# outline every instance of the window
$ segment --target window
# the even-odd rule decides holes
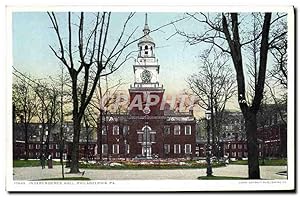
[[[174,128],[174,135],[180,135],[180,125],[175,125]]]
[[[40,149],[40,144],[36,144],[36,149]]]
[[[236,149],[236,144],[232,144],[232,149]]]
[[[170,126],[164,126],[164,135],[169,135],[170,133]]]
[[[60,152],[56,152],[56,157],[60,157]]]
[[[119,135],[119,126],[118,125],[114,125],[113,128],[113,135]]]
[[[56,144],[56,149],[59,149],[60,148],[58,144]]]
[[[148,46],[146,44],[145,49],[146,50],[148,50]]]
[[[236,152],[232,152],[232,157],[236,157]]]
[[[125,144],[125,153],[128,154],[130,153],[130,145],[129,144]]]
[[[113,147],[112,153],[115,154],[119,154],[119,144],[113,144],[112,149]]]
[[[151,134],[150,137],[151,137],[151,141],[152,143],[155,142],[155,134]]]
[[[125,136],[129,134],[129,126],[127,125],[126,124],[123,128],[123,135]]]
[[[144,135],[140,134],[138,136],[138,142],[142,142],[143,138],[143,136]]]
[[[191,135],[191,125],[185,125],[185,135]]]
[[[259,147],[260,150],[261,148],[261,144],[260,143],[258,147]]]
[[[53,149],[53,145],[51,143],[49,146],[49,149]]]
[[[181,152],[180,148],[180,144],[174,144],[174,154],[180,154]]]
[[[103,126],[102,129],[102,135],[107,135],[107,131],[106,126]]]
[[[242,149],[242,144],[238,144],[238,149]]]
[[[169,154],[170,152],[170,144],[164,144],[164,152],[165,154]]]
[[[29,149],[33,149],[33,145],[31,144],[29,144]]]
[[[107,154],[108,152],[108,145],[106,144],[102,144],[102,154]]]
[[[191,148],[191,144],[185,144],[185,154],[191,154],[192,153]]]

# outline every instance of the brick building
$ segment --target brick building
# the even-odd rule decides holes
[[[265,116],[263,117],[259,114],[258,119],[258,126],[257,131],[258,145],[259,157],[287,157],[287,128],[285,123],[286,119],[281,120],[278,110],[274,110],[274,106],[271,105],[267,107],[271,109],[273,108],[272,113],[265,113]],[[248,157],[247,148],[247,143],[244,128],[244,120],[241,112],[226,112],[226,119],[222,128],[221,135],[219,140],[218,147],[219,152],[213,156],[219,156],[221,157],[225,155],[229,156],[230,158],[234,158],[239,159]],[[197,156],[202,157],[206,157],[206,140],[197,140]],[[264,124],[261,123],[263,118],[267,120],[268,121],[264,121],[263,120]],[[285,118],[287,116],[283,113]]]
[[[124,158],[190,158],[195,156],[196,138],[196,122],[191,109],[189,112],[180,112],[180,110],[171,110],[169,105],[163,100],[165,88],[159,82],[159,74],[160,66],[155,55],[155,41],[149,36],[150,30],[147,21],[147,14],[145,24],[143,31],[144,35],[138,42],[138,47],[139,51],[138,56],[133,66],[134,76],[134,83],[129,87],[130,102],[127,114],[110,114],[105,117],[102,124],[102,128],[98,128],[98,143],[97,153],[99,157]]]

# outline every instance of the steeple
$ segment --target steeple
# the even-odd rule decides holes
[[[134,70],[134,75],[135,75],[133,88],[155,88],[161,90],[163,86],[160,86],[158,78],[160,64],[159,66],[158,61],[155,56],[155,44],[153,39],[151,38],[150,33],[151,33],[150,29],[148,25],[148,16],[146,12],[145,16],[144,25],[143,31],[144,35],[142,35],[138,43],[138,47],[139,51],[138,56],[133,66]]]
[[[144,34],[145,35],[149,34],[150,30],[148,25],[147,14],[146,12],[145,14],[145,25],[143,30]]]

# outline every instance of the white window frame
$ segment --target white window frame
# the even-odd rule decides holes
[[[112,153],[115,154],[119,154],[119,144],[113,144],[112,147]]]
[[[192,152],[192,148],[191,144],[185,144],[185,154],[191,154]],[[189,148],[189,152],[187,152],[188,147],[187,149],[188,146]]]
[[[174,144],[174,154],[180,154],[181,152],[181,145],[179,144]],[[180,147],[178,149],[178,152],[176,151],[176,147]]]
[[[102,144],[102,154],[107,154],[108,152],[108,144]],[[106,152],[103,151],[106,149]]]
[[[180,125],[174,125],[174,135],[180,135],[181,131],[180,133],[181,129]],[[175,128],[178,128],[178,132],[177,134],[177,129]]]
[[[170,144],[164,144],[164,152],[165,154],[169,154],[170,152]]]
[[[53,144],[49,144],[49,148],[50,150],[53,149]]]
[[[171,129],[170,126],[164,126],[164,135],[169,135],[171,133]],[[166,133],[166,131],[167,131],[167,132]]]
[[[126,154],[129,154],[130,152],[130,145],[129,144],[125,144],[125,150]]]
[[[56,157],[60,157],[60,152],[56,152]]]
[[[59,144],[57,144],[55,145],[56,149],[59,149],[60,148]]]
[[[38,149],[40,149],[40,144],[36,144],[35,148]]]
[[[242,149],[243,148],[243,144],[238,144],[238,149]]]
[[[192,131],[191,130],[191,125],[185,125],[185,135],[191,135]],[[189,133],[187,133],[187,128],[189,128]]]
[[[129,129],[130,129],[129,125],[124,125],[123,128],[123,135],[125,135],[125,132],[127,136],[129,133]],[[126,132],[127,129],[127,134]]]
[[[107,126],[102,126],[101,133],[102,131],[102,135],[107,135]]]
[[[113,135],[119,135],[119,125],[113,125]],[[116,130],[116,128],[117,128],[117,129]]]

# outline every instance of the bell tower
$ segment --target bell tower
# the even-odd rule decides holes
[[[150,36],[150,29],[148,25],[148,21],[147,14],[145,16],[145,23],[143,31],[143,35],[144,34],[141,38],[138,43],[138,48],[139,50],[137,59],[135,60],[135,64],[133,65],[134,75],[134,82],[133,87],[149,87],[156,88],[160,87],[158,77],[160,65],[158,64],[158,60],[155,56],[155,44],[154,40]]]
[[[158,60],[155,55],[155,43],[150,35],[151,31],[148,24],[148,17],[146,12],[145,17],[145,24],[143,30],[143,34],[138,42],[138,54],[133,66],[134,78],[134,83],[130,87],[129,91],[130,95],[130,101],[137,102],[142,101],[143,105],[139,107],[135,107],[138,109],[128,109],[133,113],[137,115],[153,114],[162,114],[163,112],[159,112],[159,108],[162,98],[164,91],[163,86],[159,82],[159,71],[160,65],[158,64]],[[141,96],[141,99],[135,97],[137,96]],[[155,98],[158,102],[154,102]]]

